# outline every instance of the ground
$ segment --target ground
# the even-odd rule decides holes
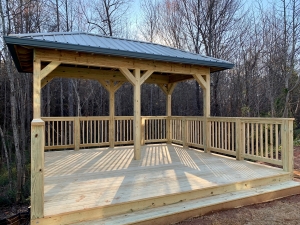
[[[212,213],[204,216],[188,219],[184,221],[177,223],[179,225],[219,225],[223,224],[242,225],[277,225],[275,224],[295,225],[299,224],[300,219],[300,215],[299,211],[300,207],[300,194],[298,195],[289,197],[277,200],[271,202],[265,203],[242,207],[240,208],[222,211]],[[6,207],[0,206],[0,221],[11,216],[21,212],[27,212],[28,205],[22,205],[20,206],[16,206]],[[294,156],[295,180],[300,182],[300,146],[294,148]]]
[[[176,224],[179,225],[221,225],[225,224],[238,225],[277,225],[281,224],[290,225],[295,225],[300,224],[300,215],[299,211],[300,207],[300,194],[298,195],[292,196],[277,200],[265,203],[257,204],[234,209],[221,211],[212,213],[204,216],[193,218],[188,219]],[[300,181],[300,146],[294,148],[294,167],[295,181]]]

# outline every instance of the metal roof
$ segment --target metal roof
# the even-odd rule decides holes
[[[39,33],[17,34],[6,36],[4,38],[13,56],[15,54],[13,46],[16,45],[66,50],[83,52],[119,56],[151,60],[198,65],[214,67],[214,71],[219,71],[232,68],[234,64],[224,60],[184,51],[166,46],[158,44],[112,37],[99,35],[90,33],[78,32],[54,32],[52,33]],[[16,57],[13,57],[16,65],[20,71],[21,68],[17,66]]]

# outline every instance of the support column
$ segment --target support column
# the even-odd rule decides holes
[[[134,135],[133,133],[134,139],[134,159],[138,161],[141,157],[141,106],[141,87],[142,83],[148,79],[154,71],[150,70],[146,71],[142,76],[139,68],[135,68],[133,74],[127,69],[129,68],[119,68],[120,71],[128,80],[134,87],[134,118],[133,129]]]
[[[172,112],[172,94],[177,84],[176,83],[172,83],[165,85],[161,84],[157,84],[166,95],[166,117],[167,115],[166,124],[166,135],[167,143],[170,144],[171,142],[171,135],[172,137],[171,130],[171,123],[170,123]]]
[[[115,95],[116,91],[124,84],[123,80],[122,82],[120,81],[115,84],[115,83],[113,80],[109,81],[101,80],[103,79],[98,79],[98,81],[109,93],[109,118],[110,116],[109,123],[109,143],[111,148],[113,148],[115,144],[115,119],[114,121],[115,115]]]
[[[31,125],[31,220],[39,219],[44,217],[44,156],[45,134],[45,124],[41,117],[41,80],[45,78],[55,69],[60,65],[60,62],[50,62],[45,68],[41,69],[41,60],[37,57],[34,51],[33,68],[33,119]]]
[[[135,79],[136,81],[136,85],[134,85],[134,130],[134,158],[135,160],[139,160],[141,157],[141,94],[140,75],[140,69],[135,69],[134,72]]]
[[[204,128],[203,126],[204,132],[204,136],[203,140],[204,144],[204,152],[206,152],[207,153],[211,151],[209,149],[211,145],[211,123],[208,119],[210,116],[210,110],[211,112],[210,105],[210,74],[209,74],[205,76],[206,86],[206,87],[203,92],[203,99],[204,105],[203,109],[204,121]]]
[[[211,122],[209,121],[210,113],[210,68],[206,68],[206,72],[204,70],[202,74],[193,74],[194,77],[197,81],[201,87],[203,91],[203,114],[204,118],[203,125],[203,138],[204,152],[209,152],[210,145],[211,139]]]
[[[114,87],[114,83],[115,82],[111,81],[110,82],[109,88],[110,86],[109,95],[109,118],[110,116],[109,125],[109,139],[110,147],[113,148],[115,144],[114,142],[115,140],[115,123],[114,119],[115,115],[115,96]]]
[[[41,81],[40,77],[41,71],[41,62],[38,58],[34,58],[33,67],[33,119],[31,125],[31,220],[45,217],[44,216],[44,138],[45,124],[43,120],[41,120]]]
[[[172,113],[171,110],[171,106],[172,94],[170,94],[168,93],[166,97],[166,114],[167,118],[166,123],[166,129],[167,143],[170,144],[171,144],[171,136],[172,138],[171,129],[171,117]]]

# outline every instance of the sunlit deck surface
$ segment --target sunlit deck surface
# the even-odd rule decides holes
[[[195,149],[184,149],[180,146],[164,144],[157,144],[143,146],[142,151],[142,157],[140,161],[133,160],[133,146],[126,147],[87,149],[76,151],[71,150],[65,151],[54,151],[45,153],[45,216],[49,216],[74,211],[132,201],[159,196],[168,195],[195,190],[260,178],[268,177],[286,173],[279,169],[257,164],[246,161],[238,161],[233,158],[211,154],[207,154]]]

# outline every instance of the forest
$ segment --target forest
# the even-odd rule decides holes
[[[223,59],[236,64],[232,70],[211,73],[211,116],[250,117],[295,117],[294,130],[294,140],[300,139],[300,78],[299,74],[300,58],[300,0],[280,0],[258,1],[234,0],[142,0],[138,1],[128,0],[0,0],[1,31],[0,74],[0,205],[29,202],[30,196],[30,126],[32,118],[32,74],[19,73],[16,69],[4,41],[3,37],[11,34],[24,33],[68,32],[79,31],[161,44],[187,51]],[[109,102],[108,92],[96,81],[58,78],[52,81],[42,89],[42,116],[108,116]],[[178,84],[172,96],[172,115],[202,116],[202,91],[196,81],[190,80]],[[143,84],[142,89],[142,116],[166,115],[165,94],[155,84]],[[133,89],[130,83],[126,83],[116,92],[116,115],[133,115]]]

